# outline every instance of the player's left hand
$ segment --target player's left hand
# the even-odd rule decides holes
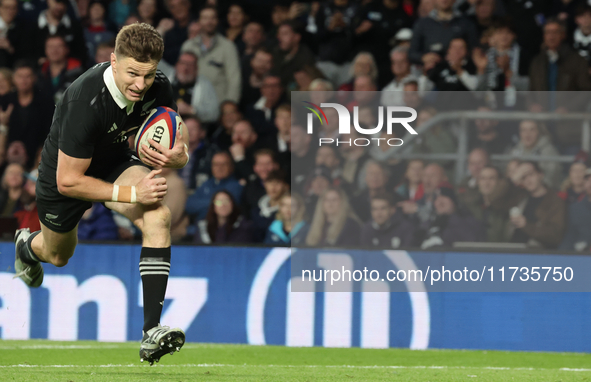
[[[151,139],[147,139],[152,147],[154,147],[157,151],[150,149],[147,145],[143,145],[140,150],[143,155],[142,161],[155,169],[165,168],[182,168],[187,163],[188,153],[188,149],[185,145],[180,130],[177,130],[176,135],[175,144],[171,150],[163,146]]]

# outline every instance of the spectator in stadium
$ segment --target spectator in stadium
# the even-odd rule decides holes
[[[363,178],[366,176],[361,174],[365,168],[366,170],[366,164],[369,158],[370,157],[366,146],[358,145],[355,144],[355,140],[361,138],[365,138],[352,126],[350,134],[342,136],[341,141],[348,142],[339,147],[339,152],[342,159],[342,170],[341,175],[344,182],[353,185],[358,184],[358,188],[365,188],[365,183]]]
[[[544,184],[544,175],[541,167],[534,162],[522,162],[513,175],[512,182],[524,191],[517,190],[514,186],[506,188],[504,196],[518,202],[513,202],[509,211],[510,219],[507,229],[511,242],[524,243],[530,246],[540,246],[546,248],[556,248],[562,241],[565,227],[566,213],[565,202],[561,199]]]
[[[199,244],[244,244],[253,242],[253,228],[252,223],[248,221],[242,216],[234,198],[228,191],[220,190],[212,197],[205,220],[198,222],[198,230],[195,235],[194,241]]]
[[[155,0],[139,0],[137,7],[137,15],[140,22],[148,24],[156,28],[159,24],[161,18],[162,12],[159,8],[159,3]]]
[[[506,164],[505,171],[505,177],[510,180],[512,181],[514,179],[514,175],[517,169],[521,163],[521,161],[517,159],[512,159]]]
[[[9,94],[6,98],[6,103],[12,107],[7,126],[8,128],[8,143],[19,140],[25,144],[29,161],[26,166],[30,168],[38,150],[48,133],[50,128],[54,102],[36,87],[37,80],[34,67],[33,65],[24,61],[20,61],[15,64],[13,81],[14,79],[15,91]]]
[[[95,64],[94,59],[98,45],[102,43],[108,42],[114,39],[115,35],[112,28],[107,25],[105,4],[99,0],[92,0],[89,6],[87,23],[85,27],[84,34],[85,39],[88,52],[88,63]]]
[[[38,216],[38,211],[36,201],[36,193],[37,171],[29,173],[23,173],[25,179],[21,194],[15,211],[13,215],[17,220],[17,225],[19,229],[24,228],[36,229],[40,230],[41,228]]]
[[[381,104],[385,106],[400,106],[404,104],[403,95],[404,83],[409,79],[416,79],[411,73],[411,65],[408,56],[408,47],[404,46],[400,46],[393,49],[390,54],[391,70],[394,77],[392,81],[382,89]]]
[[[25,145],[22,141],[12,141],[6,151],[6,162],[9,164],[16,163],[20,165],[27,170],[27,164],[29,161]]]
[[[265,41],[265,33],[263,25],[255,21],[251,21],[244,27],[244,31],[242,35],[242,41],[244,45],[244,48],[242,52],[240,52],[241,56],[241,65],[243,68],[248,65],[248,64],[257,50],[262,47]]]
[[[371,199],[371,219],[363,225],[361,231],[360,244],[364,246],[376,247],[380,249],[387,249],[403,247],[410,247],[413,243],[413,238],[415,233],[413,225],[405,218],[402,212],[397,211],[395,201],[393,197],[386,193],[381,193],[374,195]]]
[[[307,176],[307,180],[304,186],[304,193],[306,208],[307,211],[311,211],[315,209],[319,199],[333,184],[330,170],[324,166],[318,166]]]
[[[351,246],[359,245],[360,241],[360,223],[349,204],[348,198],[345,192],[339,188],[331,187],[321,195],[317,203],[308,234],[306,238],[306,243],[308,246],[323,247],[330,246],[334,247]]]
[[[82,64],[78,59],[69,56],[69,48],[64,38],[59,35],[48,36],[45,46],[45,54],[46,60],[41,68],[39,82],[44,91],[52,97],[56,103],[61,99],[63,94],[69,85],[77,79],[84,72]]]
[[[413,33],[409,55],[410,61],[416,64],[421,64],[432,67],[437,63],[442,60],[452,39],[457,38],[463,38],[467,43],[467,51],[478,45],[478,34],[476,28],[472,22],[463,16],[455,14],[453,10],[454,0],[435,0],[434,5],[435,9],[427,16],[423,17],[416,21],[413,27]]]
[[[576,52],[564,42],[566,35],[566,28],[564,24],[556,19],[549,19],[544,26],[543,33],[544,44],[543,51],[533,58],[529,71],[530,83],[529,90],[536,91],[580,91],[591,90],[591,81],[587,62]],[[550,107],[551,111],[555,107]]]
[[[252,55],[246,66],[243,67],[242,80],[242,86],[241,101],[242,109],[245,110],[247,106],[254,104],[261,98],[261,89],[264,79],[271,71],[273,63],[272,54],[267,48],[262,47],[257,49]]]
[[[469,201],[465,202],[465,206],[470,213],[479,221],[484,225],[486,232],[486,240],[489,242],[506,242],[510,240],[506,235],[506,228],[509,216],[508,210],[496,210],[490,206],[494,200],[495,194],[501,179],[499,171],[494,167],[488,165],[480,170],[477,180],[478,192],[478,197]]]
[[[510,150],[510,154],[517,157],[524,155],[556,156],[560,155],[552,143],[549,135],[545,127],[538,122],[531,120],[523,120],[519,126],[519,142]],[[551,187],[557,189],[562,181],[562,173],[560,163],[547,161],[549,162],[541,162],[539,165],[545,175],[545,182]]]
[[[284,246],[297,246],[303,244],[308,232],[308,227],[304,220],[305,212],[305,205],[301,196],[295,193],[291,194],[287,193],[281,197],[278,211],[276,215],[276,219],[272,222],[267,231],[264,243],[275,246],[281,245]]]
[[[330,172],[332,181],[331,185],[343,187],[345,182],[342,177],[342,173],[341,158],[338,150],[335,146],[327,145],[323,145],[316,150],[315,167],[321,166],[325,166]]]
[[[248,16],[242,6],[236,3],[234,3],[229,6],[227,16],[226,14],[227,27],[225,28],[224,35],[229,41],[234,42],[238,50],[239,56],[241,57],[244,51],[245,47],[243,40],[243,34],[246,23],[248,20]]]
[[[491,155],[505,153],[510,143],[511,135],[505,128],[505,134],[501,134],[501,128],[498,121],[489,119],[478,119],[474,121],[475,129],[469,129],[469,142],[468,147],[472,149],[481,148],[488,152]],[[479,106],[476,111],[485,112],[490,112],[493,110],[487,106]]]
[[[575,21],[578,27],[574,32],[573,39],[574,40],[573,47],[579,54],[582,57],[587,61],[587,65],[591,67],[591,6],[587,4],[581,4],[578,8],[576,14]]]
[[[214,7],[206,6],[200,10],[199,17],[199,23],[201,27],[200,34],[196,37],[184,42],[181,49],[182,53],[188,51],[194,53],[205,64],[200,67],[201,74],[208,78],[214,86],[218,101],[229,100],[237,103],[240,101],[241,85],[241,80],[240,63],[237,49],[233,43],[217,32],[218,22],[218,16],[217,11]]]
[[[0,3],[0,67],[12,67],[15,61],[24,58],[32,57],[35,52],[31,52],[30,42],[33,37],[30,32],[30,25],[18,17],[19,2],[16,0],[2,0]]]
[[[274,124],[275,113],[278,106],[285,102],[285,93],[279,75],[268,74],[264,78],[260,87],[261,97],[253,104],[247,106],[245,113],[246,118],[250,121],[255,128],[256,133],[261,137],[265,138],[269,138],[276,134],[277,130]]]
[[[478,70],[468,55],[468,49],[466,41],[462,38],[457,37],[451,40],[444,60],[440,61],[435,67],[427,72],[428,79],[433,83],[436,90],[441,91],[461,91],[476,90],[479,78],[477,74],[484,74],[484,68],[478,68]],[[476,72],[480,69],[480,73]]]
[[[368,151],[370,157],[386,166],[391,174],[389,188],[397,186],[402,181],[407,165],[405,161],[398,157],[396,145],[400,145],[400,139],[404,138],[406,133],[406,129],[400,125],[392,125],[391,135],[387,129],[382,129],[380,133],[376,134],[374,138],[380,139],[379,145],[372,144]],[[365,125],[372,126],[376,126],[378,121],[374,121],[371,123]],[[359,118],[362,119],[363,108],[359,112]]]
[[[254,238],[256,242],[261,242],[264,240],[267,230],[275,218],[275,214],[279,209],[281,197],[289,191],[289,186],[285,179],[285,174],[279,170],[271,171],[263,182],[265,193],[254,206],[250,212],[250,218],[254,224],[255,232],[255,236]]]
[[[242,194],[241,204],[241,208],[244,212],[245,216],[249,217],[251,212],[266,192],[264,184],[270,173],[279,170],[279,164],[277,161],[276,154],[272,150],[266,149],[260,149],[254,153],[254,159],[253,174],[249,177]]]
[[[412,26],[412,19],[407,15],[402,6],[401,2],[393,0],[382,0],[369,3],[360,9],[353,26],[354,45],[356,49],[361,49],[370,52],[376,60],[380,77],[375,80],[381,88],[389,81],[388,68],[388,54],[393,47],[391,44],[399,30],[403,28],[408,28]]]
[[[271,144],[270,148],[277,154],[278,158],[277,158],[281,168],[289,170],[291,165],[291,153],[290,149],[291,135],[291,104],[284,103],[277,107],[275,114],[274,123],[278,133],[275,135],[275,139],[270,140]]]
[[[585,176],[587,168],[586,163],[588,159],[588,155],[582,150],[575,158],[574,162],[570,166],[568,176],[563,182],[557,195],[566,202],[568,208],[572,204],[582,200],[585,196]]]
[[[310,86],[314,80],[319,79],[324,79],[324,74],[315,66],[306,65],[294,73],[295,84],[292,84],[294,87],[288,90],[293,91],[310,91]],[[288,91],[288,96],[290,93]]]
[[[113,218],[113,212],[105,207],[102,203],[93,203],[91,208],[87,210],[82,217],[78,225],[78,240],[96,240],[113,241],[119,239],[119,228]]]
[[[369,75],[360,75],[354,78],[352,100],[345,105],[352,114],[355,106],[360,108],[367,107],[374,110],[378,110],[379,102],[379,97],[377,93],[377,86],[374,80]]]
[[[395,192],[404,200],[418,201],[422,197],[423,193],[422,177],[425,165],[423,161],[419,159],[409,160],[406,166],[403,182],[395,188]]]
[[[318,78],[312,81],[309,86],[310,96],[311,101],[317,105],[319,105],[324,102],[328,102],[332,95],[332,94],[326,92],[334,92],[334,87],[331,82],[327,80]]]
[[[271,10],[271,17],[272,25],[271,30],[267,33],[270,38],[269,45],[273,46],[277,45],[277,36],[278,30],[282,23],[290,19],[289,8],[286,4],[274,4]]]
[[[211,169],[212,177],[202,184],[192,195],[188,197],[185,208],[186,213],[191,216],[195,216],[199,220],[204,219],[208,210],[209,202],[214,194],[221,190],[225,190],[233,195],[234,200],[240,200],[242,193],[242,186],[233,175],[234,168],[231,156],[226,152],[219,152],[213,156],[211,163]]]
[[[0,216],[6,217],[12,216],[17,206],[23,192],[24,180],[24,169],[20,164],[14,163],[8,165],[5,170],[2,177],[2,182],[0,192]]]
[[[414,220],[418,220],[420,225],[424,225],[434,218],[435,211],[434,206],[434,202],[437,196],[438,189],[441,187],[451,188],[444,170],[439,164],[431,163],[424,168],[422,179],[422,194],[415,194],[414,200],[408,200],[398,203],[404,213]]]
[[[236,178],[241,179],[248,180],[253,172],[254,159],[254,155],[256,151],[262,148],[266,148],[270,145],[266,139],[260,139],[249,121],[245,120],[241,120],[234,125],[232,129],[232,146],[230,146],[229,150],[236,165]]]
[[[291,124],[290,132],[291,172],[291,185],[293,190],[299,192],[303,192],[303,188],[306,176],[314,165],[316,155],[311,144],[312,137],[306,133],[305,127],[298,123]]]
[[[223,101],[220,106],[220,120],[219,125],[213,132],[211,138],[212,143],[216,145],[221,150],[229,150],[232,143],[233,126],[242,119],[242,115],[239,110],[238,105],[232,101]]]
[[[529,86],[528,70],[529,68],[525,65],[532,60],[523,56],[527,51],[522,49],[516,41],[516,35],[507,23],[500,22],[493,25],[489,31],[490,35],[487,39],[489,49],[485,52],[479,49],[475,49],[472,56],[477,67],[483,71],[484,79],[480,83],[477,90],[492,90],[497,91],[506,90],[509,86],[516,90],[527,90]]]
[[[94,62],[97,63],[105,62],[110,61],[110,56],[113,51],[114,53],[114,41],[109,41],[111,42],[102,43],[97,46],[96,52],[94,58]]]
[[[353,91],[354,83],[356,78],[363,75],[368,76],[374,81],[377,81],[378,77],[378,68],[375,60],[372,54],[367,52],[359,52],[355,57],[352,62],[349,72],[349,80],[345,83],[340,85],[338,89],[340,91]]]
[[[38,59],[44,56],[45,50],[45,43],[48,36],[59,35],[63,36],[64,40],[68,42],[70,55],[82,62],[86,62],[87,56],[87,49],[84,37],[84,32],[80,22],[76,19],[71,17],[67,14],[68,0],[47,0],[47,10],[41,12],[37,21],[34,40],[37,44],[34,57]]]
[[[186,188],[192,193],[195,189],[201,186],[209,177],[211,167],[211,163],[213,155],[218,149],[216,145],[209,142],[206,136],[206,131],[197,116],[193,115],[183,115],[183,120],[187,128],[189,136],[189,145],[188,150],[190,154],[189,161],[186,166],[179,170],[179,174],[183,180]]]
[[[554,16],[559,20],[565,24],[567,31],[568,36],[572,36],[574,31],[576,27],[575,19],[577,10],[580,6],[585,4],[586,2],[575,1],[569,0],[558,0],[552,2],[552,8],[550,14]]]
[[[302,34],[300,27],[295,21],[286,21],[281,23],[277,31],[278,44],[273,51],[273,68],[279,74],[283,87],[287,88],[291,88],[291,83],[294,82],[294,73],[300,69],[305,65],[315,65],[315,57],[311,50],[301,42]]]
[[[481,170],[490,164],[490,160],[489,153],[485,150],[481,148],[476,148],[471,151],[468,157],[468,176],[461,180],[456,189],[459,202],[462,207],[473,203],[479,198],[478,181]]]
[[[591,169],[586,169],[584,173],[583,187],[584,191],[579,201],[572,202],[568,204],[567,216],[568,216],[565,235],[559,247],[560,250],[564,250],[589,251],[591,243],[591,219],[588,218],[591,216]]]
[[[137,16],[133,13],[136,8],[136,0],[113,0],[109,5],[109,21],[113,24],[120,28],[131,16],[135,16],[137,19]]]
[[[318,11],[315,16],[315,24],[317,27],[316,37],[318,41],[318,53],[319,67],[324,68],[328,66],[330,71],[340,71],[345,67],[341,66],[351,59],[351,47],[352,43],[351,36],[352,24],[356,15],[359,6],[356,2],[349,0],[332,0],[321,3]]]
[[[483,226],[480,222],[470,215],[460,210],[453,189],[448,187],[440,187],[437,191],[433,203],[434,211],[434,215],[433,219],[428,221],[426,225],[422,225],[419,233],[421,250],[434,247],[451,247],[454,242],[476,242],[485,240],[485,231]]]
[[[0,67],[0,103],[1,105],[5,96],[9,93],[14,90],[13,77],[13,73],[11,69],[4,67]],[[1,9],[1,4],[0,7]]]
[[[351,201],[352,207],[358,217],[364,222],[370,218],[371,210],[371,201],[372,197],[381,193],[386,193],[386,187],[388,180],[388,174],[384,167],[374,160],[368,160],[364,170],[365,175],[364,179],[365,187],[353,197]]]
[[[175,65],[180,54],[181,50],[188,38],[188,27],[191,20],[191,2],[188,0],[168,0],[166,4],[172,18],[165,18],[160,21],[157,28],[158,31],[163,38],[165,47],[164,51],[163,60],[171,66]]]
[[[490,28],[500,21],[500,17],[496,14],[496,4],[495,0],[479,0],[474,3],[473,8],[473,13],[468,18],[476,28],[478,45],[487,45],[487,40],[486,35]]]
[[[173,96],[176,101],[179,114],[197,114],[203,123],[211,123],[216,121],[219,117],[219,103],[213,86],[209,80],[204,76],[199,74],[198,58],[192,52],[185,52],[180,55],[175,66],[174,76],[170,79],[173,90]]]
[[[457,151],[457,142],[449,127],[438,125],[418,136],[412,149],[413,152],[422,154],[435,153],[453,153]],[[437,110],[432,107],[428,106],[419,111],[416,122],[416,126],[419,127],[431,119],[437,114]],[[441,160],[435,161],[448,169],[453,165],[453,161]]]
[[[423,105],[423,96],[421,93],[424,89],[420,87],[424,85],[429,89],[432,88],[432,84],[425,75],[421,75],[421,77],[417,80],[411,79],[405,82],[403,86],[403,93],[404,106],[412,107],[416,110],[422,109]],[[426,85],[427,83],[431,85]]]

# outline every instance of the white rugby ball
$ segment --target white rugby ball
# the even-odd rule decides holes
[[[175,143],[176,131],[181,129],[182,123],[182,119],[173,109],[166,107],[158,107],[152,110],[137,132],[135,137],[134,148],[141,161],[144,157],[140,149],[142,145],[147,145],[151,149],[157,151],[147,140],[151,139],[163,146],[172,149]]]

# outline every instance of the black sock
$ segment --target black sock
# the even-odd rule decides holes
[[[167,285],[168,276],[170,268],[171,248],[152,248],[142,247],[139,266],[143,289],[144,313],[144,325],[143,330],[146,332],[159,324],[161,314]]]
[[[39,262],[45,262],[38,258],[32,249],[31,245],[32,241],[37,235],[41,233],[41,231],[36,231],[30,235],[28,239],[25,244],[26,244],[26,250],[20,251],[19,254],[19,258],[25,263],[30,265],[34,265]]]

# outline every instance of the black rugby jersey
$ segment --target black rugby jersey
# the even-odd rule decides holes
[[[133,103],[127,100],[115,85],[110,62],[94,65],[69,86],[62,99],[56,106],[50,131],[43,148],[39,176],[39,180],[46,185],[56,185],[56,175],[58,150],[74,158],[93,158],[86,175],[104,179],[117,165],[128,158],[129,148],[127,138],[134,134],[152,109],[158,106],[167,106],[177,110],[177,106],[173,99],[170,82],[162,72],[157,71],[153,84],[140,101]]]

